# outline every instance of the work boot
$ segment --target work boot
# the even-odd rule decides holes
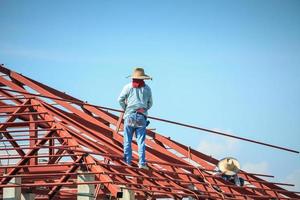
[[[149,170],[149,167],[146,165],[139,165],[139,168],[142,169]]]

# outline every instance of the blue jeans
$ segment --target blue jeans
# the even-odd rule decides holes
[[[124,137],[124,159],[126,163],[131,164],[132,156],[132,146],[131,148],[132,138],[135,131],[137,144],[138,145],[139,165],[146,165],[145,155],[145,151],[146,125],[146,117],[141,114],[137,113],[133,113],[131,114],[125,118]]]

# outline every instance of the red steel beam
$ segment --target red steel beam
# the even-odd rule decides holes
[[[16,120],[17,117],[15,116],[11,116],[6,119],[5,123],[1,123],[0,126],[0,132],[4,130],[8,127],[8,124],[6,123],[11,123]],[[19,107],[12,113],[15,114],[19,112],[23,112],[26,108],[27,107],[28,107],[29,100],[25,101],[22,105],[22,107]],[[11,140],[15,139],[7,132],[2,132],[3,135],[7,138]],[[10,141],[11,145],[17,148],[19,148],[19,147],[18,143],[14,141]],[[24,151],[23,151],[20,149],[17,150],[17,151],[21,156],[25,155]],[[26,107],[23,106],[27,105],[26,106]]]
[[[59,122],[53,122],[55,123],[57,128],[61,128],[63,130],[57,132],[62,137],[70,137],[70,135],[65,129],[62,125],[59,124]],[[40,102],[36,100],[31,100],[35,102],[33,103],[39,104],[41,105],[37,108],[39,112],[46,112],[45,108],[44,107]],[[113,186],[109,185],[107,187],[109,188],[112,193],[112,194],[116,195],[118,193],[119,189]],[[104,169],[99,166],[93,166],[92,164],[91,169],[93,171],[105,171],[105,169]],[[87,164],[96,162],[95,161],[94,158],[89,155],[86,158]],[[79,148],[79,146],[78,142],[72,139],[67,141],[68,143],[69,144],[75,146],[77,145]],[[97,177],[101,180],[104,179],[104,181],[111,181],[111,179],[107,176],[99,176]],[[53,120],[53,118],[49,115],[45,115],[44,118],[46,120]]]
[[[156,117],[148,116],[149,119],[152,119],[160,121],[167,123],[173,124],[189,128],[207,132],[210,133],[219,135],[232,138],[249,142],[254,143],[265,146],[290,152],[299,154],[300,153],[299,151],[284,147],[254,140],[246,138],[233,135],[219,131],[217,131],[210,129],[200,127],[191,125],[184,123],[164,119]],[[63,99],[45,95],[39,95],[26,92],[23,92],[15,90],[13,91],[36,96],[48,98],[57,101],[64,101],[82,105],[94,106],[98,108],[105,109],[118,112],[124,112],[124,111],[107,107],[99,106],[95,105],[67,99]],[[7,89],[3,89],[8,91],[12,91],[14,90]]]
[[[59,184],[64,183],[72,176],[68,174],[74,172],[77,170],[79,166],[78,165],[74,165],[72,166],[71,166],[69,170],[64,174],[66,175],[61,176],[61,177],[58,182]],[[53,199],[53,198],[57,192],[61,189],[62,185],[57,185],[53,187],[48,194],[49,200]],[[79,156],[75,162],[76,163],[82,163],[84,158],[84,154],[83,156]]]
[[[75,199],[76,189],[69,193],[63,191],[61,187],[75,187],[65,181],[72,181],[79,167],[87,167],[90,173],[96,174],[97,179],[94,184],[104,184],[104,188],[97,187],[95,194],[99,197],[109,193],[114,197],[120,189],[119,185],[125,185],[135,191],[137,199],[144,199],[148,197],[169,197],[177,199],[189,196],[193,196],[199,199],[273,199],[300,199],[296,192],[284,190],[276,185],[276,183],[268,182],[258,178],[255,174],[241,171],[240,175],[254,187],[239,187],[225,181],[221,178],[211,175],[218,161],[189,147],[172,140],[152,131],[148,130],[147,135],[151,137],[146,139],[148,164],[151,171],[140,170],[136,166],[138,159],[134,154],[134,166],[124,166],[122,144],[123,140],[122,135],[117,132],[124,127],[122,118],[105,111],[123,112],[119,110],[89,104],[31,79],[0,66],[0,72],[7,74],[7,78],[0,77],[0,111],[0,117],[15,118],[14,120],[0,123],[0,127],[7,126],[3,131],[3,135],[8,134],[7,142],[11,142],[12,147],[5,147],[4,150],[12,149],[16,150],[29,149],[25,157],[12,155],[5,157],[9,159],[20,158],[18,165],[12,165],[0,166],[0,175],[6,186],[11,177],[22,177],[23,181],[22,188],[31,188],[35,193],[45,195],[36,199],[48,198],[47,193],[60,199]],[[221,132],[159,118],[149,117],[153,119],[228,137],[247,141],[295,153],[300,152],[286,148],[238,137]],[[49,164],[27,162],[37,157],[49,157]],[[26,127],[25,133],[33,133],[30,138],[18,138],[27,136],[14,134],[12,138],[10,134],[16,132],[23,132],[18,127]],[[49,98],[64,108],[63,109],[44,102],[42,98]],[[40,131],[46,130],[54,134],[46,140],[34,140],[41,137],[45,139],[48,135]],[[42,185],[49,188],[46,193],[33,188]],[[66,163],[59,160],[66,156],[71,156],[73,161]],[[48,143],[48,150],[42,154],[37,154],[40,149],[47,149],[41,141]],[[82,164],[76,162],[82,154],[87,155]],[[24,85],[39,93],[35,94],[26,91]],[[188,187],[192,183],[198,190],[193,190]],[[61,173],[61,178],[50,173],[45,172]],[[137,151],[137,144],[133,141],[133,150]],[[12,101],[16,105],[8,105],[5,101]],[[178,153],[187,158],[191,163],[176,154]],[[47,179],[55,182],[47,186]],[[10,170],[8,174],[1,176],[4,171]],[[63,148],[53,148],[58,143]],[[213,187],[219,187],[223,192],[218,191]],[[201,167],[194,166],[193,162],[201,165]],[[26,146],[22,141],[29,141]],[[25,101],[29,101],[28,105],[24,105]],[[19,147],[13,147],[13,142]],[[1,86],[6,86],[9,88],[1,88]],[[18,119],[23,121],[14,121]],[[18,108],[19,112],[15,113]],[[11,130],[7,130],[8,126]]]
[[[24,157],[26,156],[30,156],[35,154],[39,149],[39,148],[37,149],[33,149],[28,152],[24,155],[23,154],[24,158],[21,159],[18,163],[18,165],[23,165],[27,163],[30,158]],[[8,175],[12,175],[17,173],[20,169],[21,168],[14,168],[8,172]],[[48,139],[43,139],[45,140],[41,140],[36,143],[35,146],[41,146],[46,143]],[[0,184],[6,184],[12,179],[8,177],[7,178],[3,178],[0,182]],[[51,131],[50,131],[44,136],[47,137],[51,136],[53,132]]]

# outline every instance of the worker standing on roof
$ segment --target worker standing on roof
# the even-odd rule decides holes
[[[150,76],[146,75],[143,68],[135,68],[132,75],[130,77],[132,78],[132,82],[124,86],[124,87],[118,99],[121,106],[125,111],[124,116],[124,159],[126,163],[131,164],[132,156],[132,149],[131,144],[134,131],[135,133],[138,146],[139,164],[139,168],[144,169],[148,169],[148,166],[146,165],[145,152],[146,145],[145,144],[147,120],[147,112],[151,107],[153,103],[151,90],[149,86],[143,81],[146,80],[152,79]]]

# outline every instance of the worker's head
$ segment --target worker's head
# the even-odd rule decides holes
[[[130,78],[135,79],[149,80],[150,78],[150,80],[153,78],[145,74],[144,69],[140,67],[136,67],[133,71],[132,76],[131,74]]]

